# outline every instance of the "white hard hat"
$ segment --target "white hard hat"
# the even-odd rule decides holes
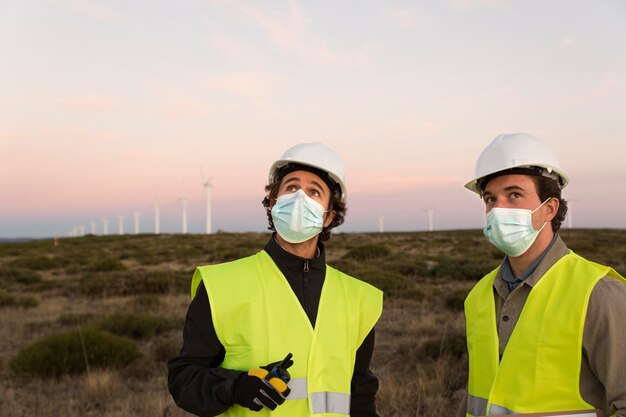
[[[342,203],[346,202],[347,193],[344,181],[344,166],[342,161],[338,154],[321,143],[315,142],[313,143],[304,143],[296,145],[290,148],[283,154],[281,158],[272,164],[269,173],[269,183],[271,184],[277,180],[277,175],[281,168],[289,164],[296,164],[308,166],[318,169],[326,173],[339,187],[340,194],[339,197]]]
[[[513,134],[502,134],[496,137],[483,151],[477,160],[474,179],[468,182],[464,187],[476,193],[481,194],[480,181],[489,175],[514,168],[540,168],[537,173],[557,180],[563,189],[568,183],[568,177],[562,169],[556,156],[548,146],[537,138],[525,133],[515,133]]]

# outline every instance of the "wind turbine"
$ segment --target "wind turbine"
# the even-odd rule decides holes
[[[139,223],[139,219],[141,216],[141,214],[142,213],[134,211],[136,212],[133,212],[134,224],[134,234],[139,234],[140,227]]]
[[[81,237],[85,235],[85,227],[84,225],[80,225],[78,229],[79,230],[78,235]]]
[[[118,233],[119,235],[123,235],[124,233],[124,221],[125,217],[118,213],[116,217],[118,221]]]
[[[568,228],[572,230],[573,220],[573,214],[571,202],[577,202],[580,200],[574,199],[567,199],[567,214],[566,212]]]
[[[160,231],[160,206],[156,203],[151,206],[154,210],[155,225],[154,229],[155,229],[154,233],[159,235]]]
[[[434,230],[433,223],[434,209],[431,208],[431,209],[426,210],[428,211],[429,225],[429,231],[431,232]]]
[[[102,218],[103,228],[103,235],[108,235],[108,229],[109,219],[105,218]]]
[[[92,235],[96,235],[97,231],[97,225],[95,221],[91,220],[90,223],[91,229],[91,233]]]
[[[182,197],[178,199],[182,204],[182,234],[186,234],[187,232],[187,205],[188,201],[186,197]]]
[[[385,216],[381,215],[379,217],[379,233],[383,233],[384,231],[384,217]]]
[[[212,234],[211,211],[211,203],[212,181],[212,176],[208,180],[204,181],[203,185],[203,192],[206,199],[206,234]],[[203,180],[204,180],[204,174],[202,174]]]

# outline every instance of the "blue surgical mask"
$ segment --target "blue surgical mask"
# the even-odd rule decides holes
[[[539,233],[545,226],[547,222],[545,222],[539,230],[535,230],[532,224],[532,214],[551,199],[549,198],[534,210],[505,208],[492,208],[487,214],[487,226],[483,229],[484,234],[494,246],[509,256],[516,257],[524,254],[536,239]]]
[[[279,196],[271,210],[271,214],[274,225],[277,232],[285,241],[292,243],[299,243],[307,241],[320,233],[323,228],[323,215],[325,212],[324,207],[316,201],[308,196],[301,188],[296,192]]]

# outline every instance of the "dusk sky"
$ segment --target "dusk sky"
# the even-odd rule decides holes
[[[379,216],[384,216],[384,231],[428,230],[428,209],[434,209],[434,229],[483,228],[485,221],[483,202],[462,186],[473,177],[475,161],[482,150],[497,134],[523,131],[542,139],[556,152],[571,181],[563,195],[571,201],[572,227],[626,227],[626,1],[559,0],[297,1],[207,0],[202,1],[0,0],[0,238],[67,236],[71,229],[97,222],[97,234],[102,232],[102,218],[110,219],[109,234],[117,233],[116,214],[125,216],[125,232],[132,232],[132,212],[141,212],[141,232],[154,232],[153,203],[161,205],[161,232],[181,232],[181,196],[189,200],[189,233],[203,232],[202,172],[213,179],[213,230],[236,231],[265,231],[268,222],[261,204],[270,164],[295,143],[319,141],[336,150],[345,159],[349,211],[341,231],[379,231]]]

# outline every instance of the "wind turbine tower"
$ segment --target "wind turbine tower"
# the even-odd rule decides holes
[[[205,194],[206,200],[206,234],[212,234],[211,211],[211,203],[212,181],[212,177],[203,183],[203,189]]]
[[[79,236],[81,237],[85,235],[85,227],[84,225],[80,225],[79,228]]]
[[[108,229],[109,219],[105,218],[102,218],[103,228],[103,235],[108,235]]]
[[[134,211],[136,212],[133,212],[134,224],[134,234],[139,234],[140,229],[139,220],[140,216],[141,218],[141,214],[142,213]]]
[[[155,226],[155,230],[154,233],[157,234],[161,233],[160,232],[160,206],[156,203],[152,205],[152,206],[154,210]]]
[[[432,209],[428,209],[429,227],[429,231],[431,232],[434,230],[433,223],[434,209],[430,208]]]
[[[95,221],[91,220],[90,222],[91,232],[92,235],[96,235],[97,231],[97,225]]]
[[[186,197],[182,197],[178,199],[182,204],[182,234],[187,234],[187,205],[188,201]]]
[[[567,211],[566,215],[569,229],[572,229],[573,225],[573,217],[572,202],[576,202],[579,200],[575,199],[567,199]]]
[[[384,231],[384,216],[380,215],[379,218],[379,233],[383,233]]]
[[[124,233],[124,221],[125,217],[120,214],[117,214],[118,226],[118,233],[119,235],[123,235]]]

